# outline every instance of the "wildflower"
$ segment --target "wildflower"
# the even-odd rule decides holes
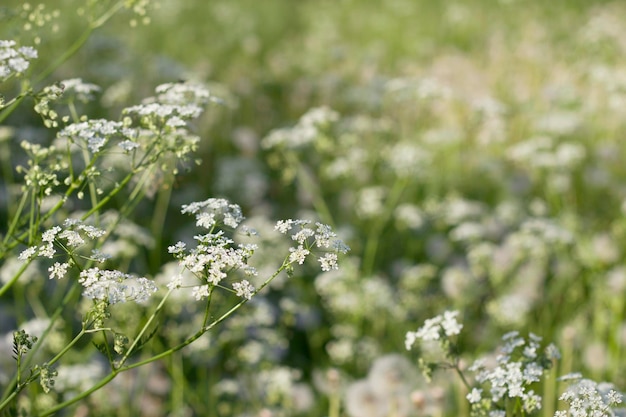
[[[55,278],[60,279],[64,277],[66,273],[69,266],[69,263],[63,263],[55,262],[55,264],[48,269],[48,270],[50,274],[50,279]]]
[[[256,291],[254,287],[247,280],[243,280],[240,282],[235,282],[232,286],[235,291],[237,296],[250,300]]]
[[[328,253],[323,256],[319,258],[319,263],[320,261],[322,271],[326,272],[331,270],[334,269],[338,269],[338,265],[337,262],[338,258],[337,254],[333,253]]]
[[[207,285],[202,285],[200,286],[195,286],[193,289],[192,294],[195,298],[195,299],[199,301],[205,299],[209,296],[209,286]]]
[[[446,311],[443,315],[439,315],[435,317],[425,320],[424,325],[415,332],[407,332],[405,339],[405,345],[408,351],[418,339],[425,341],[441,340],[440,339],[443,334],[447,337],[458,335],[464,325],[458,323],[456,319],[458,315],[458,311]]]
[[[24,46],[16,48],[16,42],[12,40],[0,40],[0,80],[8,78],[13,75],[21,75],[29,68],[30,60],[37,58],[38,54],[36,50],[29,46]]]
[[[175,245],[173,245],[168,247],[168,252],[176,256],[182,253],[184,253],[186,246],[187,245],[183,242],[178,241]]]
[[[125,140],[123,141],[118,143],[118,146],[124,150],[125,152],[129,152],[134,150],[140,147],[140,144],[131,140]]]
[[[310,251],[306,249],[301,245],[300,245],[296,248],[288,248],[291,253],[289,257],[289,262],[291,263],[296,262],[301,265],[303,264],[306,257],[310,252]]]
[[[79,281],[85,289],[83,295],[89,298],[99,300],[105,300],[110,304],[114,304],[131,300],[138,302],[146,301],[157,289],[156,285],[151,281],[143,277],[138,278],[128,274],[115,270],[103,270],[96,267],[81,271]]]
[[[449,336],[458,335],[463,327],[463,325],[458,323],[456,319],[459,313],[458,311],[445,311],[443,317],[443,321],[442,319],[441,325],[446,335]]]
[[[181,213],[186,214],[188,213],[196,215],[197,223],[198,227],[203,227],[209,229],[217,224],[217,220],[213,221],[216,217],[224,224],[232,228],[236,228],[245,219],[239,206],[235,204],[230,204],[226,199],[210,198],[204,201],[187,204],[182,206]]]
[[[519,336],[519,332],[515,331],[505,334],[502,338],[504,344],[501,348],[501,353],[497,358],[497,365],[491,369],[486,368],[484,359],[476,361],[468,370],[477,373],[476,381],[481,384],[489,384],[490,401],[497,403],[504,398],[517,398],[526,412],[530,413],[541,408],[541,397],[528,387],[533,383],[540,381],[544,371],[550,367],[551,363],[546,360],[549,348],[546,353],[539,355],[538,351],[541,338],[531,334],[528,341]],[[473,403],[468,395],[468,400]]]
[[[75,94],[78,99],[83,102],[87,102],[93,100],[95,93],[101,91],[100,87],[94,84],[86,83],[80,78],[74,78],[61,81],[65,92],[71,92]]]
[[[610,416],[614,415],[612,407],[622,402],[622,396],[618,392],[614,390],[612,384],[600,383],[587,379],[582,379],[571,386],[561,395],[559,399],[569,404],[569,411],[571,415],[583,417],[602,416]],[[566,416],[568,412],[560,410],[555,413],[555,417]]]
[[[167,288],[171,290],[178,288],[180,288],[182,284],[182,278],[183,280],[182,274],[177,274],[172,277],[171,281],[167,284]]]
[[[37,254],[38,248],[35,246],[28,248],[21,252],[19,256],[18,257],[19,260],[23,261],[28,260],[35,256],[36,252]]]
[[[471,392],[466,396],[467,400],[472,404],[480,402],[481,399],[482,389],[473,388]]]

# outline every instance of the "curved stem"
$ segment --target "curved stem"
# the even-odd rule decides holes
[[[140,331],[134,339],[133,343],[131,345],[126,351],[124,355],[120,361],[119,360],[118,368],[121,368],[126,361],[133,352],[135,348],[154,320],[158,314],[164,306],[166,301],[173,290],[174,289],[169,289],[158,305],[155,310],[144,325]]]
[[[20,268],[16,273],[13,278],[0,288],[0,297],[13,286],[13,285],[20,277],[30,264],[31,260],[27,261],[24,261],[24,262]]]
[[[83,46],[90,36],[95,27],[89,26],[76,40],[67,50],[54,61],[40,73],[38,75],[35,79],[35,84],[43,80],[53,73],[53,72],[70,58]]]
[[[189,345],[227,318],[249,301],[248,299],[243,299],[217,319],[208,325],[203,327],[187,339],[178,345],[151,357],[129,365],[119,367],[114,370],[89,389],[68,400],[53,407],[40,414],[39,417],[43,417],[48,416],[87,397],[107,384],[116,377],[119,373],[148,364],[155,361],[166,357],[180,350]],[[286,259],[278,270],[268,278],[263,283],[255,292],[255,295],[265,288],[277,276],[291,264]],[[169,293],[168,292],[157,308],[161,307]],[[133,348],[131,347],[128,352]]]
[[[50,323],[28,354],[24,361],[24,366],[28,367],[32,361],[34,356],[39,349],[58,318],[61,314],[64,308],[77,293],[79,286],[78,282],[75,281],[66,295],[63,299],[60,304],[50,317]],[[9,403],[10,399],[15,397],[20,392],[22,388],[16,389],[17,383],[15,376],[5,388],[5,392],[0,399],[0,412]]]

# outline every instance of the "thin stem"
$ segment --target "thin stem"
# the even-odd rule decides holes
[[[70,58],[82,47],[89,38],[95,27],[89,26],[76,40],[67,50],[54,61],[35,78],[35,84],[43,80],[53,73],[53,72]]]
[[[38,351],[44,341],[58,318],[61,314],[64,308],[77,293],[79,286],[78,282],[74,281],[70,289],[57,308],[50,317],[50,322],[42,334],[28,354],[24,361],[24,366],[28,367],[32,361],[34,356]],[[14,377],[5,388],[5,391],[3,395],[0,399],[0,412],[8,403],[10,398],[14,398],[24,387],[17,387],[17,379]]]
[[[467,389],[469,393],[470,390],[471,392],[471,387],[458,365],[458,361],[453,364],[453,368],[459,376],[462,382]]]
[[[48,360],[48,365],[51,365],[55,363],[71,349],[79,340],[86,332],[85,328],[83,327],[79,333],[70,341],[68,345],[67,345],[55,356],[49,361]]]
[[[87,397],[107,384],[116,377],[119,373],[148,364],[171,355],[192,343],[214,327],[226,319],[242,306],[250,300],[244,299],[233,307],[209,325],[203,327],[187,339],[178,345],[151,357],[132,364],[113,369],[111,373],[102,379],[91,388],[62,403],[59,404],[40,414],[39,417],[42,417],[50,415]],[[280,268],[273,274],[255,291],[255,295],[266,287],[275,278],[290,265],[286,258]],[[157,308],[161,307],[170,291],[166,295]],[[126,354],[120,363],[126,360],[127,356]],[[131,351],[133,346],[127,352]]]
[[[31,260],[28,261],[24,261],[24,262],[20,268],[16,273],[13,278],[0,288],[0,297],[12,287],[15,282],[17,282],[20,277],[30,264]]]
[[[120,361],[119,360],[118,368],[121,368],[132,353],[137,345],[152,323],[158,314],[164,306],[166,301],[173,290],[174,289],[169,289],[168,291],[162,299],[159,304],[155,310],[144,325],[136,337],[131,345],[126,351],[124,355]]]

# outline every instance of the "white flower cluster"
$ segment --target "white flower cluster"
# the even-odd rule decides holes
[[[157,93],[156,100],[159,102],[174,105],[183,105],[191,103],[197,105],[205,105],[213,98],[208,90],[203,85],[195,83],[166,83],[156,87],[155,92]]]
[[[171,246],[167,249],[178,260],[180,265],[196,275],[201,280],[202,284],[193,288],[193,296],[198,300],[207,299],[211,287],[218,285],[231,272],[237,270],[243,271],[246,276],[254,276],[258,273],[255,268],[247,264],[249,258],[253,255],[256,245],[250,244],[241,244],[237,245],[221,231],[193,236],[197,243],[195,248],[187,251],[187,246],[183,241]],[[244,219],[240,207],[235,204],[230,204],[227,200],[211,198],[201,202],[194,202],[182,207],[182,213],[195,214],[197,226],[213,231],[216,226],[222,224],[235,229]],[[247,280],[232,284],[234,291],[239,296],[250,299],[256,290]],[[172,278],[168,288],[177,288],[181,286],[181,280],[179,275]]]
[[[144,302],[158,289],[154,282],[144,277],[137,277],[114,270],[104,270],[97,268],[91,268],[81,272],[79,281],[85,289],[83,295],[89,298],[99,300],[104,300],[111,304],[122,303],[127,301]]]
[[[559,399],[569,404],[569,412],[561,410],[555,412],[554,417],[611,417],[616,415],[612,407],[622,403],[622,394],[618,393],[610,383],[600,383],[587,379],[581,379],[572,385],[561,395]]]
[[[289,263],[294,263],[303,264],[306,258],[314,248],[324,248],[332,251],[318,258],[322,271],[329,271],[333,269],[338,269],[337,260],[337,253],[347,253],[349,248],[343,241],[337,238],[337,234],[327,225],[317,222],[314,229],[311,226],[312,222],[307,220],[295,220],[289,219],[276,222],[275,230],[283,234],[287,234],[295,228],[295,232],[291,236],[292,240],[297,242],[299,246],[290,248]]]
[[[273,130],[268,136],[263,139],[262,146],[267,149],[280,147],[293,148],[293,149],[302,147],[314,142],[320,133],[320,130],[331,123],[336,122],[339,118],[339,114],[333,110],[327,107],[320,107],[311,109],[301,117],[296,125],[292,127]]]
[[[16,48],[16,42],[12,40],[0,40],[0,80],[4,80],[15,74],[16,75],[24,73],[28,68],[30,64],[30,60],[37,58],[38,54],[34,48],[27,46]]]
[[[94,84],[84,82],[81,78],[74,78],[61,81],[65,93],[73,93],[79,101],[86,102],[91,101],[94,97],[94,93],[101,91],[100,87]]]
[[[38,256],[52,259],[57,253],[55,242],[61,247],[68,252],[73,252],[78,248],[86,244],[88,240],[94,241],[105,235],[105,231],[90,225],[86,224],[82,221],[77,219],[66,219],[62,226],[54,226],[45,231],[42,235],[42,244],[30,247],[21,252],[17,259],[25,261]],[[57,262],[48,269],[50,275],[50,279],[55,278],[59,279],[64,277],[70,265],[68,262],[62,263]],[[105,255],[101,254],[96,251],[92,253],[92,259],[102,262],[106,259]]]
[[[58,133],[58,138],[64,138],[76,143],[84,143],[92,153],[96,153],[100,151],[112,137],[116,137],[120,136],[126,138],[131,138],[135,136],[134,130],[124,127],[122,123],[103,119],[97,119],[78,123],[71,124],[67,126]]]
[[[241,222],[245,219],[242,213],[240,206],[228,202],[227,200],[218,198],[210,198],[204,201],[195,202],[182,206],[181,214],[194,214],[197,220],[196,225],[210,230],[219,222],[233,229],[238,227]]]
[[[463,327],[456,319],[459,313],[458,311],[446,311],[443,315],[439,315],[433,318],[426,320],[423,326],[414,332],[407,332],[405,338],[405,346],[407,350],[410,350],[418,339],[425,341],[441,340],[442,336],[449,337],[459,334]]]
[[[142,104],[126,108],[123,113],[129,116],[136,116],[139,120],[140,125],[152,130],[158,130],[165,129],[169,131],[176,131],[178,128],[185,127],[187,122],[200,116],[203,111],[203,107],[211,98],[210,93],[205,87],[199,84],[172,83],[160,85],[156,89],[157,97],[147,99]]]
[[[517,398],[521,400],[524,410],[529,413],[541,409],[541,397],[532,390],[527,388],[533,383],[540,381],[543,373],[552,363],[545,359],[554,359],[558,356],[558,352],[553,345],[547,347],[544,354],[539,353],[541,338],[531,333],[527,342],[516,330],[503,336],[504,345],[501,349],[501,353],[497,358],[497,366],[491,370],[486,368],[484,359],[479,359],[468,369],[477,373],[476,381],[481,384],[488,384],[490,388],[490,400],[494,405],[504,398]],[[471,404],[481,402],[482,390],[476,388],[467,397]]]

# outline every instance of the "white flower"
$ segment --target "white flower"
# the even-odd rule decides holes
[[[110,304],[125,302],[130,300],[138,302],[146,301],[157,289],[156,285],[149,279],[142,277],[137,277],[114,270],[103,270],[96,267],[81,271],[79,281],[85,289],[83,293],[84,296],[92,299],[105,300]]]
[[[176,289],[181,287],[183,278],[181,274],[177,274],[172,277],[171,281],[167,284],[167,288],[170,290]]]
[[[236,291],[236,295],[250,300],[256,291],[254,287],[247,280],[243,280],[240,282],[236,282],[232,284],[233,289]]]
[[[47,269],[50,273],[50,279],[55,278],[60,279],[64,277],[66,273],[69,266],[69,263],[64,263],[54,262],[56,263]]]
[[[480,402],[481,399],[482,389],[473,388],[471,392],[467,394],[466,399],[472,404]]]
[[[118,146],[124,150],[124,151],[129,152],[141,146],[137,143],[130,140],[125,140],[119,143],[118,142]]]
[[[456,321],[456,318],[460,312],[456,311],[445,311],[443,317],[443,321],[442,319],[441,325],[445,332],[446,336],[451,336],[459,334],[463,326]]]
[[[411,350],[412,347],[415,343],[418,338],[417,336],[417,332],[412,332],[410,331],[406,333],[405,340],[405,344],[406,350]]]
[[[302,245],[300,245],[296,248],[288,248],[291,253],[289,257],[289,262],[291,263],[296,262],[299,264],[303,264],[306,257],[310,252],[307,248],[306,250]]]
[[[174,245],[168,247],[168,252],[172,254],[177,255],[182,253],[185,251],[186,245],[184,242],[179,241]]]
[[[207,285],[204,285],[200,286],[195,286],[192,291],[192,295],[199,301],[204,299],[208,297],[209,293],[209,286]]]
[[[417,337],[425,341],[434,340],[440,340],[440,325],[442,318],[441,316],[437,316],[426,320],[423,326],[417,331],[416,336]]]
[[[320,261],[322,271],[326,272],[334,269],[334,270],[338,269],[338,267],[337,262],[338,258],[337,254],[333,253],[328,253],[324,255],[325,256],[319,258],[319,263]]]
[[[33,257],[38,250],[38,247],[34,246],[28,248],[21,252],[19,256],[18,257],[19,260],[23,261],[28,260]]]

